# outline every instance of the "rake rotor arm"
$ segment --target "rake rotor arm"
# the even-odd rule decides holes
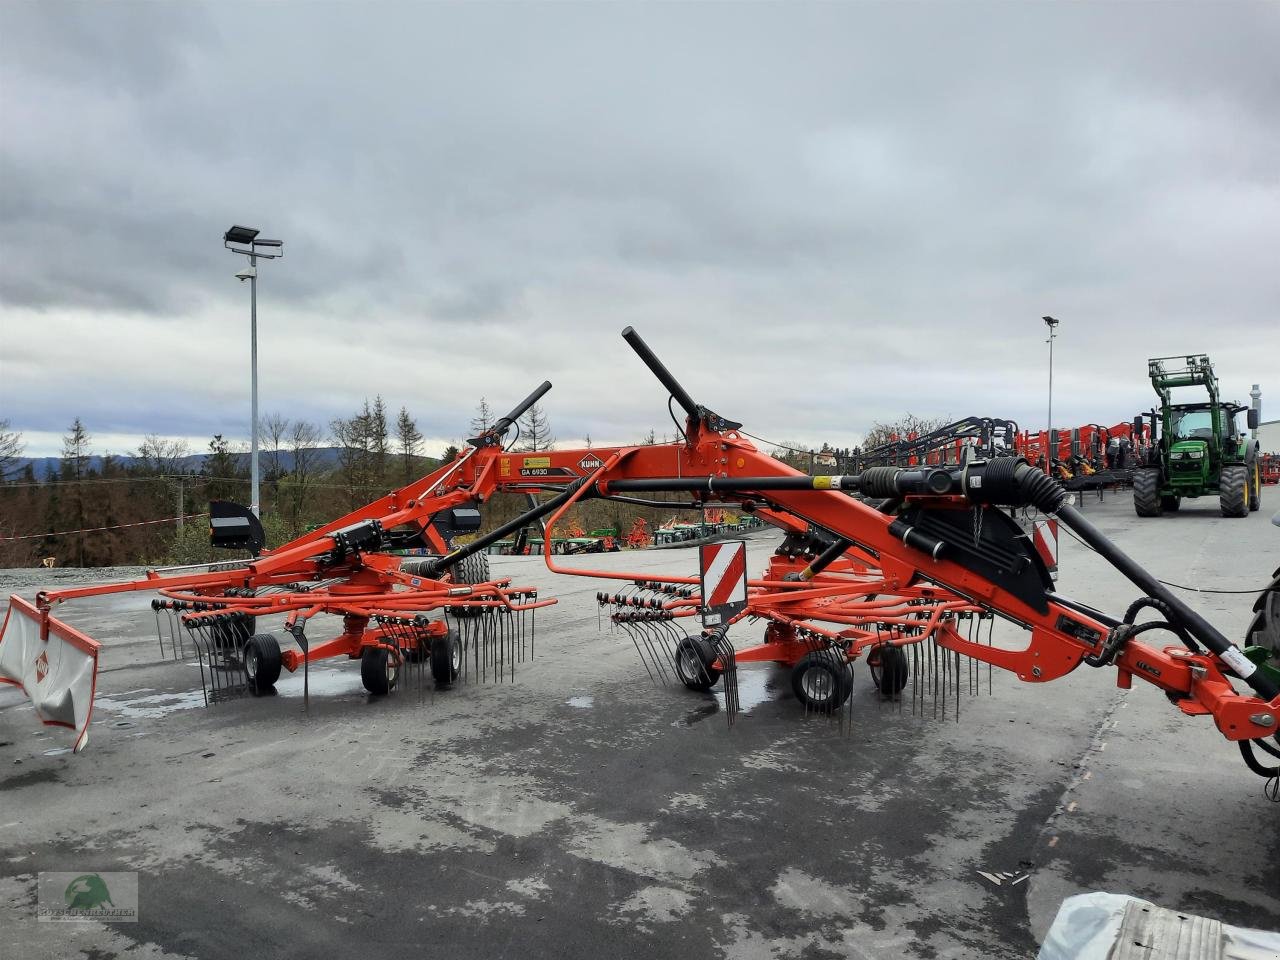
[[[552,383],[544,380],[537,388],[507,414],[496,422],[492,429],[493,434],[500,437],[504,435],[511,426],[548,392],[552,389]]]
[[[467,443],[476,448],[500,446],[504,437],[512,425],[516,424],[518,420],[552,388],[551,381],[543,381],[538,387],[507,414],[496,421],[491,428],[479,436],[468,439]]]
[[[686,413],[689,419],[696,421],[702,416],[702,409],[657,356],[633,327],[629,326],[622,331],[623,338]]]
[[[600,492],[704,491],[718,494],[768,492],[780,503],[804,493],[857,492],[872,497],[905,495],[918,504],[960,496],[972,506],[1034,506],[1048,514],[1054,514],[1135,585],[1170,608],[1182,626],[1268,702],[1280,696],[1280,688],[1243,655],[1240,649],[1099,531],[1081,513],[1067,503],[1067,492],[1054,480],[1016,457],[974,462],[962,468],[901,469],[890,467],[869,469],[858,475],[830,476],[785,475],[738,477],[673,477],[601,481]],[[863,543],[892,556],[901,550],[897,544],[887,549],[867,536],[868,529],[875,530],[863,504],[848,506],[863,522],[839,524],[826,520],[828,509],[816,515],[810,503],[795,501],[794,512],[806,516],[852,542]],[[902,521],[878,521],[906,547],[929,555],[937,563],[940,557],[952,555],[946,542]],[[1017,609],[1002,609],[1003,591],[975,590],[970,576],[954,582],[933,567],[919,567],[919,573],[963,595],[977,595],[1014,620],[1027,624]],[[1087,628],[1102,638],[1109,624]],[[1074,643],[1079,643],[1080,629],[1072,627]],[[903,559],[915,564],[913,554],[903,553]]]
[[[629,326],[622,331],[623,338],[686,413],[691,427],[703,426],[715,431],[739,428],[741,424],[724,419],[703,406],[695,402],[692,397],[657,356],[633,327]]]
[[[424,566],[424,572],[427,576],[438,577],[461,560],[479,552],[556,510],[571,499],[578,492],[582,485],[582,480],[571,484],[557,496],[534,507],[517,517],[487,534],[432,561]]]

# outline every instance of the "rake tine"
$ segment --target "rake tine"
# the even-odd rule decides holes
[[[735,651],[727,636],[727,629],[722,629],[713,632],[713,646],[722,664],[721,680],[724,692],[728,725],[732,726],[740,707]]]
[[[955,666],[954,668],[956,680],[955,691],[956,695],[955,699],[956,705],[955,719],[958,724],[959,720],[961,693],[959,685],[959,676],[961,655],[958,651],[954,652],[955,660]]]
[[[989,625],[987,645],[993,647],[994,614],[989,617]],[[989,661],[987,665],[988,694],[992,696],[992,665]]]
[[[644,670],[649,676],[649,682],[655,686],[659,686],[658,676],[654,676],[653,667],[649,665],[649,660],[640,644],[640,640],[631,624],[618,621],[615,626],[631,639],[631,645],[635,647],[637,656],[644,665]]]
[[[661,678],[661,683],[665,685],[668,681],[667,673],[654,645],[654,637],[650,632],[652,625],[644,621],[636,620],[631,624],[643,640],[651,658],[655,670]]]
[[[926,679],[923,672],[926,668],[925,659],[919,644],[912,643],[911,648],[913,661],[912,672],[913,681],[912,686],[912,698],[913,716],[923,716],[924,709],[923,702]]]
[[[164,657],[164,645],[163,636],[161,631],[160,618],[160,607],[153,604],[153,609],[155,617],[155,625],[160,651],[160,655],[163,660]]]
[[[205,660],[199,637],[196,635],[200,627],[188,624],[187,629],[190,635],[197,654],[197,658],[201,675],[202,691],[205,707],[209,706],[211,694],[215,692],[213,688],[214,680],[212,674],[212,666],[210,662],[210,675],[207,685],[205,674]]]
[[[648,659],[645,654],[640,645],[635,632],[627,624],[617,623],[616,626],[630,637],[636,650],[642,664],[645,668],[648,675],[651,681],[655,686],[659,685],[658,679],[654,674],[649,664]]]
[[[935,643],[930,638],[925,641],[928,645],[932,681],[933,707],[933,713],[935,720],[938,716],[942,677],[938,654],[938,650]]]
[[[515,625],[510,612],[505,608],[499,608],[498,616],[501,618],[508,642],[510,646],[510,653],[509,657],[511,682],[515,681],[516,658],[517,654]]]
[[[677,625],[674,620],[653,619],[646,622],[652,633],[653,640],[662,654],[664,670],[664,675],[669,675],[672,681],[676,680],[675,659],[675,650],[681,638],[686,635],[684,630]]]

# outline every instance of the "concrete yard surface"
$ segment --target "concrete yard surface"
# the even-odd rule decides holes
[[[0,692],[0,955],[4,960],[288,957],[600,958],[1031,958],[1064,897],[1094,890],[1128,894],[1239,926],[1280,930],[1280,809],[1208,720],[1184,717],[1152,686],[1117,690],[1114,669],[1081,667],[1063,680],[1032,686],[997,671],[988,697],[984,667],[978,694],[922,710],[881,701],[858,663],[852,709],[838,721],[804,714],[782,668],[745,665],[739,670],[744,712],[730,727],[718,696],[652,684],[629,639],[600,623],[594,596],[605,582],[550,575],[539,558],[492,557],[493,570],[561,601],[537,614],[536,656],[503,681],[366,696],[354,662],[326,662],[312,668],[310,708],[304,713],[299,677],[283,678],[275,695],[203,706],[197,667],[160,659],[148,593],[66,604],[57,613],[105,643],[89,749],[72,757],[59,733],[41,729],[18,691]],[[1084,499],[1085,513],[1155,575],[1177,584],[1229,590],[1262,589],[1280,563],[1280,530],[1268,524],[1277,493],[1266,489],[1262,512],[1224,520],[1206,499],[1162,519],[1137,520],[1126,494]],[[137,872],[138,922],[37,923],[38,872]],[[1139,594],[1096,556],[1063,535],[1059,589],[1116,616]],[[676,549],[576,558],[585,566],[696,574],[696,550]],[[1230,637],[1242,638],[1252,594],[1182,594]],[[23,595],[101,571],[2,571],[0,588]],[[749,538],[749,572],[757,575],[780,537],[769,531]],[[731,632],[738,647],[760,638],[759,623]],[[1024,633],[1001,623],[996,640],[1018,645]]]

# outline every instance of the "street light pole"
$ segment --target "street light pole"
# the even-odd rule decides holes
[[[258,363],[256,301],[257,261],[259,257],[274,259],[282,256],[282,241],[259,239],[257,229],[234,225],[224,235],[224,247],[249,259],[249,268],[236,274],[238,279],[251,281],[251,500],[250,509],[255,516],[260,516],[259,427],[258,402]]]
[[[1046,446],[1045,469],[1046,473],[1052,473],[1053,435],[1053,420],[1052,413],[1053,391],[1053,348],[1056,335],[1056,328],[1060,321],[1050,316],[1044,316],[1043,319],[1049,330],[1049,337],[1047,341],[1049,348],[1049,380],[1048,403],[1048,423],[1046,437]]]
[[[250,370],[250,412],[252,428],[250,432],[250,457],[248,457],[248,471],[250,471],[250,502],[248,506],[253,512],[253,516],[262,518],[262,510],[257,487],[257,257],[251,254],[247,264],[254,273],[248,280],[248,338],[251,344],[248,350]]]

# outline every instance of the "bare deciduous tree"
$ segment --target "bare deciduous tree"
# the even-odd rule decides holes
[[[290,421],[278,412],[272,412],[260,418],[258,431],[260,444],[265,448],[267,467],[265,478],[268,482],[277,483],[284,474],[281,453],[289,432]]]
[[[413,480],[414,471],[413,460],[419,454],[423,437],[406,408],[402,406],[396,421],[396,437],[403,468],[403,483],[407,484]]]
[[[3,418],[0,422],[0,481],[6,479],[10,471],[15,469],[17,457],[20,457],[25,446],[21,432],[10,429],[10,421]]]
[[[473,436],[480,436],[493,426],[495,419],[486,398],[482,396],[480,403],[476,406],[477,416],[471,419],[470,425]]]
[[[186,440],[181,438],[168,438],[152,433],[145,436],[136,453],[136,458],[143,470],[164,476],[170,476],[183,472],[182,462],[189,454],[189,446]]]
[[[520,428],[521,432],[519,450],[526,452],[536,452],[550,450],[554,445],[555,439],[551,432],[549,421],[539,403],[533,403],[520,420]]]

